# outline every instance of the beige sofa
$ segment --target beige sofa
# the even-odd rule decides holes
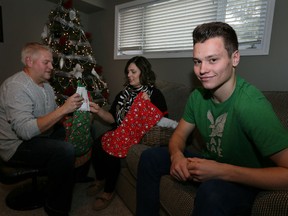
[[[162,141],[164,140],[168,141],[167,137],[171,136],[172,130],[161,130],[161,136],[157,135],[159,132],[149,132],[143,140],[143,143],[145,139],[145,144],[134,145],[130,150],[125,160],[123,160],[123,164],[117,185],[117,192],[131,212],[135,214],[136,202],[136,185],[137,167],[140,156],[143,150],[151,147],[150,144],[156,144],[153,142],[163,136]],[[160,215],[183,216],[191,215],[195,193],[194,188],[187,183],[185,184],[177,182],[168,175],[162,177],[160,187],[160,200],[161,204]],[[288,216],[288,191],[266,191],[260,193],[257,197],[253,206],[252,215],[255,216]],[[167,102],[169,113],[169,117],[178,121],[181,117],[187,98],[191,91],[183,85],[175,83],[161,81],[157,83],[157,85],[163,93]],[[271,92],[264,92],[264,93],[270,101],[284,126],[288,128],[288,92]],[[97,121],[95,121],[95,131],[94,136],[98,136],[109,128],[109,126],[105,126]],[[201,145],[196,132],[193,137],[192,144],[188,146],[194,151],[198,151]],[[151,143],[146,142],[152,139]],[[167,132],[166,136],[162,135]]]

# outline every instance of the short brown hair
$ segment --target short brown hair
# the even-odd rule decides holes
[[[193,45],[195,46],[196,43],[202,43],[211,38],[219,37],[223,38],[225,48],[227,51],[229,56],[231,56],[237,49],[238,51],[238,42],[237,35],[235,31],[231,26],[226,23],[222,22],[212,22],[208,23],[205,23],[198,26],[194,29],[193,34]]]

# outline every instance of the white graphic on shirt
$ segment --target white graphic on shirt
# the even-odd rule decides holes
[[[207,113],[207,117],[211,124],[210,124],[209,128],[211,128],[211,134],[208,136],[211,137],[210,142],[207,142],[207,149],[211,152],[218,153],[216,154],[220,157],[223,157],[222,153],[221,140],[223,133],[225,124],[227,117],[227,113],[225,113],[216,118],[216,121],[215,121],[213,116],[210,110]]]

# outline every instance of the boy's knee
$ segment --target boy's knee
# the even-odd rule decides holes
[[[214,179],[202,183],[201,184],[197,190],[197,192],[195,200],[196,202],[200,203],[205,206],[205,205],[214,206],[215,208],[221,206],[222,203],[225,203],[226,198],[223,196],[224,192],[225,189],[221,186],[224,184],[225,185],[226,184],[225,181]]]
[[[153,152],[150,152],[154,149],[151,148],[144,150],[141,154],[140,158],[143,162],[143,160],[147,160],[151,159],[151,154],[153,154]]]
[[[157,163],[158,157],[157,158],[158,152],[157,154],[158,150],[159,149],[151,147],[153,148],[150,148],[143,151],[140,157],[140,161],[143,163],[148,164],[152,164]]]
[[[165,165],[168,163],[170,163],[170,158],[169,153],[166,148],[160,147],[153,147],[143,151],[140,157],[139,165],[141,166],[148,167],[155,169],[159,167],[167,166]]]

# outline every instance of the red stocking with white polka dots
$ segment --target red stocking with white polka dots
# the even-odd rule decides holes
[[[120,126],[113,131],[109,131],[105,133],[102,137],[102,146],[105,151],[109,154],[117,157],[122,158],[126,157],[128,151],[131,146],[138,143],[142,138],[145,134],[148,131],[163,117],[163,113],[154,105],[148,100],[141,99],[143,93],[139,93],[135,99],[128,112],[124,118]]]

